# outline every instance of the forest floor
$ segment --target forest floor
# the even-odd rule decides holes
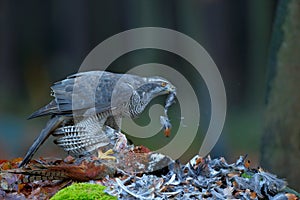
[[[70,156],[63,159],[42,159],[32,160],[26,167],[20,168],[17,167],[22,159],[18,158],[9,161],[5,160],[0,160],[0,199],[62,199],[78,197],[78,199],[173,199],[289,199],[299,199],[299,193],[289,188],[286,181],[260,168],[252,168],[249,161],[245,156],[241,156],[233,164],[228,164],[224,157],[211,159],[209,155],[205,157],[196,156],[190,160],[187,164],[182,164],[164,155],[152,152],[145,147],[141,146],[136,147],[130,146],[125,151],[114,154],[115,159],[100,159],[94,156],[76,159]],[[72,189],[72,187],[78,187],[78,182],[85,183],[84,187],[80,185],[83,189]],[[96,190],[88,190],[88,188],[92,188],[96,185],[106,186]],[[92,195],[91,191],[99,194]]]

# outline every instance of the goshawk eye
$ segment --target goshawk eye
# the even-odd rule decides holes
[[[166,82],[162,82],[161,85],[163,87],[164,87],[168,84]]]

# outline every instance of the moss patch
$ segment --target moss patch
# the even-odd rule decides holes
[[[72,185],[61,190],[52,197],[51,200],[96,200],[94,199],[101,200],[115,200],[118,198],[109,195],[104,192],[106,188],[105,186],[97,185],[99,184],[79,183],[75,183],[77,184],[72,184]]]

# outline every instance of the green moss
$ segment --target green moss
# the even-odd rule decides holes
[[[106,187],[97,184],[81,183],[75,183],[70,186],[63,189],[56,193],[51,199],[52,200],[96,200],[94,199],[101,200],[115,200],[118,198],[109,195],[104,192],[104,191]]]
[[[241,177],[246,178],[250,178],[248,179],[252,178],[252,175],[248,173],[244,172],[246,173],[241,174]]]

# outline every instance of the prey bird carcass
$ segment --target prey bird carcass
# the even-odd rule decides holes
[[[174,101],[176,89],[168,80],[157,76],[153,77],[144,77],[128,74],[120,74],[102,71],[89,71],[79,73],[69,76],[65,79],[55,83],[51,88],[54,99],[47,105],[38,110],[31,115],[29,119],[46,115],[50,115],[51,117],[46,126],[41,132],[32,145],[25,156],[19,167],[26,165],[30,160],[38,149],[50,135],[56,136],[55,143],[69,153],[76,156],[83,156],[88,155],[104,147],[113,147],[116,151],[124,145],[120,144],[120,138],[124,138],[121,132],[121,121],[123,117],[137,118],[140,115],[151,100],[157,96],[169,94],[165,107],[165,116],[161,116],[161,121],[165,129],[165,133],[168,137],[171,125],[167,115],[167,109]]]

